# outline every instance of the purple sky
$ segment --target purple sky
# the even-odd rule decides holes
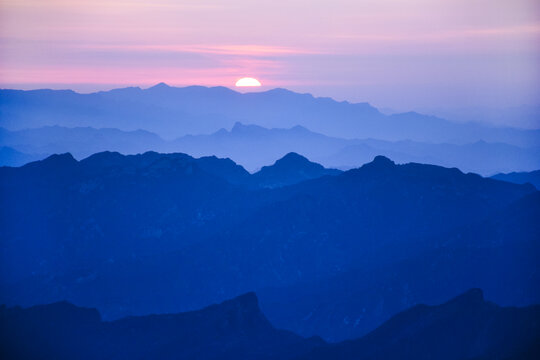
[[[263,82],[263,89],[279,87],[352,101],[368,101],[377,106],[404,109],[435,107],[506,106],[538,103],[540,98],[540,2],[536,0],[340,0],[327,1],[307,0],[182,0],[120,0],[0,0],[0,88],[72,88],[83,92],[130,85],[146,87],[162,81],[172,85],[220,85],[232,87],[239,77],[253,76]]]

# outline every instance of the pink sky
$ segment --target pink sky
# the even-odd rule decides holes
[[[146,87],[162,81],[172,85],[220,85],[232,87],[239,77],[250,76],[259,79],[265,88],[280,87],[354,101],[368,101],[376,105],[401,109],[431,106],[451,107],[531,104],[538,103],[540,78],[540,7],[535,0],[336,0],[332,1],[302,0],[276,1],[256,0],[159,0],[153,1],[131,0],[0,0],[0,88],[72,88],[83,92],[130,85]]]

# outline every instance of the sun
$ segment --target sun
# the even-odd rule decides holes
[[[262,85],[257,79],[250,77],[245,77],[238,80],[237,80],[235,85],[238,87],[259,87]]]

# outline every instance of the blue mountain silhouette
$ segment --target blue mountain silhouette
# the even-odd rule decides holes
[[[392,142],[372,139],[347,139],[324,136],[297,125],[288,129],[267,129],[259,126],[236,123],[230,131],[223,129],[209,135],[187,135],[171,141],[164,140],[155,134],[142,130],[126,132],[117,129],[69,128],[56,126],[14,131],[0,129],[0,144],[10,147],[23,154],[17,156],[8,151],[0,153],[0,165],[18,166],[30,161],[46,158],[46,154],[71,152],[78,160],[103,151],[116,151],[126,154],[136,154],[148,151],[189,153],[195,156],[212,156],[227,157],[244,166],[250,171],[256,171],[290,152],[300,153],[328,167],[347,169],[357,167],[369,161],[380,154],[390,157],[399,163],[415,162],[435,164],[488,175],[500,172],[531,170],[537,169],[540,163],[540,152],[538,147],[519,147],[501,143],[487,143],[483,141],[461,145],[445,143],[439,144],[405,141]]]
[[[534,185],[538,189],[540,189],[540,170],[537,170],[529,172],[514,172],[506,174],[502,173],[492,176],[494,179],[506,181],[514,183],[521,184],[529,183]]]
[[[268,359],[442,359],[455,360],[477,358],[509,358],[532,359],[539,354],[538,343],[540,336],[540,306],[517,308],[504,308],[484,300],[481,289],[472,289],[441,305],[434,306],[418,305],[398,314],[369,334],[356,340],[326,345],[319,337],[306,339],[289,332],[275,329],[258,308],[255,294],[251,293],[196,311],[184,313],[131,317],[109,322],[102,321],[96,309],[77,307],[66,302],[35,306],[25,309],[0,307],[0,351],[3,359],[109,359],[118,358],[127,359]]]
[[[69,90],[0,90],[0,126],[12,130],[57,125],[68,127],[116,128],[127,131],[142,129],[153,132],[165,138],[170,139],[189,134],[208,134],[223,128],[229,129],[238,121],[270,128],[288,128],[300,125],[329,136],[349,138],[374,138],[393,141],[406,140],[429,142],[469,143],[481,140],[489,142],[500,142],[521,146],[540,146],[538,130],[523,130],[507,128],[495,128],[477,124],[454,123],[432,116],[427,116],[412,112],[386,116],[367,103],[338,102],[329,98],[316,98],[309,94],[300,94],[284,89],[275,89],[263,92],[241,94],[227,88],[194,86],[180,88],[168,86],[162,83],[147,89],[127,88],[81,95]]]
[[[507,305],[525,305],[539,301],[535,277],[530,275],[538,257],[537,190],[531,185],[518,185],[432,165],[412,164],[398,165],[382,155],[360,168],[344,172],[329,171],[293,153],[258,174],[251,174],[230,160],[211,157],[197,159],[187,155],[150,153],[128,156],[115,153],[99,153],[78,162],[70,154],[58,155],[18,168],[0,168],[1,303],[27,305],[66,300],[79,305],[97,307],[106,319],[127,315],[184,311],[203,307],[251,290],[262,291],[263,309],[277,325],[305,334],[325,326],[324,337],[340,339],[364,334],[406,306],[419,302],[439,301],[472,286],[487,288],[492,299]],[[319,328],[304,319],[309,313],[284,308],[291,321],[280,319],[275,310],[284,306],[276,293],[293,294],[288,288],[308,289],[294,298],[303,309],[311,309],[314,303],[308,294],[318,285],[331,280],[332,288],[348,302],[352,288],[375,283],[374,298],[391,305],[380,309],[364,306],[371,313],[358,325],[358,333],[340,325],[344,318],[322,317]],[[496,270],[495,260],[505,264],[499,277],[485,275]],[[353,307],[342,306],[345,315],[355,315]],[[339,280],[352,274],[351,281],[341,287]],[[446,284],[451,279],[448,289],[433,284]],[[360,306],[366,298],[357,297]],[[487,252],[495,255],[483,259]]]

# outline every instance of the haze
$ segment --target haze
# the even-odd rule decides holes
[[[246,76],[258,78],[264,85],[262,90],[278,87],[351,101],[367,101],[379,107],[397,110],[488,108],[538,104],[540,76],[540,13],[538,3],[532,0],[474,0],[435,1],[431,0],[315,1],[298,0],[280,1],[209,1],[71,0],[5,0],[0,2],[0,87],[22,89],[45,88],[68,88],[85,92],[130,85],[149,86],[164,81],[171,85],[234,86],[236,79]]]

